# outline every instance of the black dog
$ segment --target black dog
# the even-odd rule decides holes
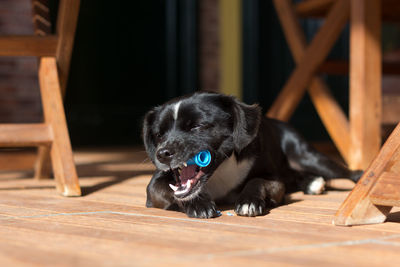
[[[157,168],[147,188],[147,207],[184,211],[189,217],[206,218],[216,217],[219,213],[215,203],[234,204],[236,214],[244,216],[256,216],[266,214],[269,209],[278,205],[282,202],[284,194],[300,190],[308,194],[320,194],[324,190],[325,180],[337,177],[349,178],[355,182],[361,177],[362,171],[352,171],[313,149],[297,132],[285,123],[262,116],[260,106],[244,104],[232,97],[219,94],[202,92],[173,100],[148,112],[144,118],[143,135],[145,147],[150,158]],[[210,150],[212,157],[211,164],[203,168],[185,164],[189,159],[202,150]]]

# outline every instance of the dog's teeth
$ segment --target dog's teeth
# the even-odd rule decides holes
[[[191,180],[190,179],[188,180],[187,181],[185,185],[187,187],[191,186]]]
[[[184,167],[187,167],[187,163],[185,161],[183,164]]]
[[[182,191],[175,191],[174,194],[176,195],[180,195],[185,194],[190,190],[190,186],[186,186],[188,185],[187,182]]]
[[[178,190],[178,187],[171,184],[169,184],[170,187],[174,192]]]

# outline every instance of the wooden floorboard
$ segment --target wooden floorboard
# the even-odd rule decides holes
[[[394,209],[385,224],[351,227],[332,226],[333,216],[353,185],[347,181],[337,181],[333,186],[337,189],[318,196],[311,196],[298,193],[287,196],[286,204],[273,210],[264,217],[248,218],[232,216],[232,209],[222,209],[222,217],[206,220],[192,219],[181,213],[156,209],[145,209],[145,188],[154,169],[141,149],[88,149],[75,151],[75,156],[83,197],[65,198],[57,194],[53,180],[32,180],[32,171],[0,171],[0,266],[189,266],[241,266],[245,265],[266,266],[392,266],[400,264],[400,209]],[[31,157],[24,157],[32,161]]]

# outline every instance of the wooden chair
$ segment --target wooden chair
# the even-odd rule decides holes
[[[81,192],[75,166],[64,112],[62,95],[65,91],[79,9],[80,0],[60,0],[55,34],[50,34],[50,21],[47,0],[32,0],[33,16],[36,36],[0,36],[0,56],[35,56],[39,58],[38,75],[44,118],[44,122],[36,124],[0,124],[0,147],[39,147],[38,159],[35,168],[35,178],[48,177],[50,159],[56,183],[57,190],[64,196],[80,196]]]
[[[347,198],[342,204],[337,213],[333,221],[335,225],[347,226],[365,224],[374,224],[384,222],[393,206],[400,206],[400,122],[387,140],[378,155],[371,164]]]
[[[381,121],[382,107],[381,84],[382,75],[381,48],[381,18],[395,19],[399,20],[400,2],[391,0],[304,0],[295,5],[289,0],[274,0],[274,4],[290,49],[297,64],[295,69],[266,115],[286,121],[290,118],[307,89],[319,115],[333,141],[346,162],[353,169],[366,168],[379,151],[381,144]],[[337,70],[338,66],[346,68],[347,62],[324,62],[333,45],[347,22],[350,22],[350,65],[348,69],[350,73],[350,92],[349,119],[345,114],[335,100],[323,80],[316,75],[322,70]],[[308,45],[298,21],[298,17],[324,17],[324,23],[309,45]]]

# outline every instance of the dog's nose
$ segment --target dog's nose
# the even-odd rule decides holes
[[[172,159],[174,154],[173,151],[170,150],[165,148],[162,148],[157,151],[157,158],[160,162],[164,164],[168,164],[170,163]]]

